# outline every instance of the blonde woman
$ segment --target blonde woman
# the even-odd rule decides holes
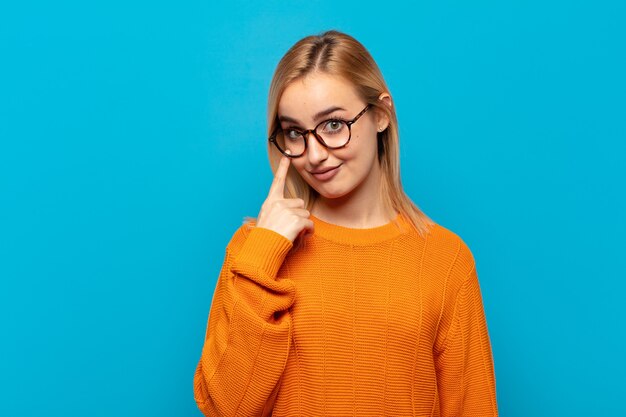
[[[458,235],[431,220],[405,194],[400,181],[398,128],[394,103],[379,68],[363,45],[347,34],[330,31],[303,38],[290,48],[278,64],[270,87],[268,109],[268,156],[275,176],[257,218],[247,218],[230,239],[211,305],[204,345],[194,378],[194,398],[205,416],[498,416],[492,354],[475,263],[471,251]]]

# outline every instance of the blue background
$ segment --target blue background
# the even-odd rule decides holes
[[[227,3],[191,1],[4,2],[0,9],[0,319],[0,416],[200,416],[193,399],[193,374],[200,354],[212,295],[228,241],[245,215],[256,216],[273,178],[266,154],[265,122],[267,90],[275,66],[286,50],[303,36],[334,28],[351,33],[368,48],[382,69],[396,103],[401,131],[402,177],[407,194],[437,222],[461,235],[476,258],[494,356],[500,416],[559,416],[624,415],[626,360],[624,353],[625,222],[626,9],[624,1],[533,1],[432,1],[413,3],[334,1]]]

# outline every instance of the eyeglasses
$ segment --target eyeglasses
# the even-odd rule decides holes
[[[279,125],[269,139],[278,149],[283,155],[293,158],[301,157],[305,152],[307,148],[307,137],[309,133],[313,133],[316,139],[325,147],[331,149],[337,149],[346,146],[350,140],[351,136],[351,127],[371,106],[369,103],[356,117],[348,121],[336,118],[328,119],[321,122],[313,129],[302,130],[291,128],[282,129]],[[290,154],[285,152],[289,150]]]

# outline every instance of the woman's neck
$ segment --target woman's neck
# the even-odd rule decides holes
[[[358,201],[354,199],[339,201],[342,199],[327,199],[319,195],[310,210],[311,214],[325,222],[351,228],[372,228],[387,224],[393,220],[398,214],[396,210],[389,214],[385,209],[383,202],[378,196],[365,201]]]

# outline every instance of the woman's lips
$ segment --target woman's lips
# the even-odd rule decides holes
[[[338,166],[325,172],[318,174],[312,173],[312,174],[316,179],[321,180],[323,181],[328,180],[335,176],[338,172],[341,166],[341,165]]]

